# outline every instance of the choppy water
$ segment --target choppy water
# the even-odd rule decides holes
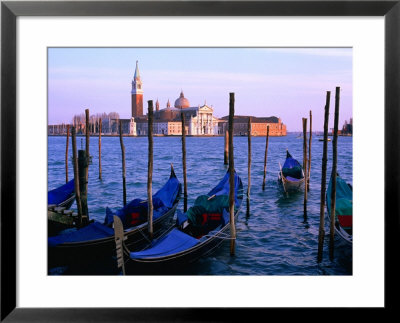
[[[329,260],[329,239],[325,238],[323,261],[317,265],[318,234],[319,226],[322,151],[323,143],[313,134],[310,190],[308,194],[307,219],[304,218],[303,205],[304,193],[300,192],[286,197],[277,183],[279,161],[283,165],[287,148],[301,164],[303,157],[303,141],[293,134],[283,137],[269,137],[266,190],[262,190],[265,137],[252,137],[251,189],[250,214],[246,214],[246,199],[243,200],[242,208],[238,216],[237,229],[236,256],[231,257],[229,251],[229,242],[225,242],[217,252],[187,268],[186,274],[213,275],[352,275],[352,253],[341,248],[337,249],[333,261]],[[88,203],[90,218],[103,222],[106,206],[117,208],[122,207],[122,173],[121,150],[118,137],[102,137],[102,180],[98,180],[98,137],[90,137],[90,153],[93,157],[93,162],[89,168]],[[223,176],[227,169],[223,164],[224,150],[224,137],[186,137],[187,155],[188,207],[190,207],[198,195],[207,193]],[[147,137],[132,138],[128,136],[124,141],[126,153],[126,166],[127,200],[147,197]],[[154,137],[154,148],[153,192],[159,189],[169,177],[171,162],[179,179],[183,184],[181,153],[181,137]],[[65,183],[65,155],[66,137],[48,137],[48,188],[51,189]],[[347,181],[352,183],[352,137],[338,137],[338,173]],[[247,175],[247,137],[234,137],[235,169],[242,179],[246,193],[248,180]],[[332,145],[329,141],[327,177],[327,182],[331,171]],[[96,274],[109,273],[109,269],[96,267]],[[69,157],[69,178],[73,179],[73,168]],[[84,139],[77,138],[78,148],[85,146]],[[70,141],[68,154],[72,155]],[[177,208],[183,209],[183,200]],[[329,225],[325,229],[329,235]],[[75,202],[71,209],[76,209]]]

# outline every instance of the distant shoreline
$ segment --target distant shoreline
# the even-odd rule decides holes
[[[223,133],[216,135],[186,135],[186,137],[224,137]],[[154,134],[153,137],[181,137],[181,135],[166,135]],[[147,137],[147,135],[135,135],[123,134],[123,137],[136,137],[140,138],[143,137]],[[48,137],[64,137],[67,135],[65,134],[48,134]],[[103,134],[100,136],[105,137],[119,137],[119,134]],[[277,136],[273,135],[270,135],[270,137],[285,137],[290,134],[298,134],[294,132],[293,133],[289,133],[286,135]],[[338,136],[348,137],[352,137],[352,134],[338,134]],[[84,134],[78,134],[75,136],[80,137],[86,137],[86,135]],[[234,137],[247,137],[247,135],[234,135]],[[100,135],[96,134],[90,134],[90,137],[97,137]],[[317,136],[323,137],[323,135],[312,133]],[[251,137],[267,137],[265,136],[254,136],[254,135]],[[333,136],[330,132],[327,136]]]
[[[186,135],[186,137],[224,137],[224,135],[223,134],[220,134],[216,135]],[[154,134],[153,137],[176,137],[180,139],[181,135],[166,135]],[[137,138],[144,137],[149,137],[146,135],[134,135],[124,134],[121,136],[126,137],[139,137]],[[121,135],[117,134],[102,134],[101,137],[118,137]],[[48,134],[48,137],[64,137],[67,135],[65,134]],[[86,137],[86,135],[84,134],[78,134],[75,136],[80,137]],[[90,137],[99,137],[99,135],[97,134],[90,134]],[[247,137],[247,135],[234,135],[234,137]],[[270,135],[270,137],[284,137],[287,135],[283,136],[278,136]],[[251,137],[267,137],[265,136],[254,136],[254,135]]]

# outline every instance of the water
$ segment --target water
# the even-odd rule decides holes
[[[185,274],[195,275],[352,275],[352,253],[346,248],[336,248],[333,261],[329,259],[329,239],[325,238],[323,261],[318,265],[317,260],[320,203],[321,169],[323,144],[317,135],[313,135],[310,189],[308,193],[307,218],[304,217],[303,206],[304,192],[291,194],[287,197],[280,188],[277,181],[279,165],[284,163],[287,149],[301,164],[303,157],[303,140],[293,133],[285,137],[270,137],[267,164],[266,189],[262,190],[265,137],[252,137],[251,189],[250,212],[246,213],[246,198],[244,198],[237,224],[236,256],[230,256],[228,241],[224,242],[217,252],[187,268]],[[90,218],[103,222],[106,206],[114,209],[122,207],[122,161],[119,137],[102,137],[102,180],[98,180],[98,137],[90,137],[90,153],[93,157],[93,162],[89,168],[88,205]],[[227,169],[223,164],[224,152],[224,137],[186,137],[188,201],[189,208],[198,195],[207,193],[224,175]],[[127,201],[136,198],[147,198],[147,137],[124,137],[126,160]],[[183,184],[181,153],[181,137],[154,137],[154,148],[153,192],[159,189],[169,177],[171,162],[179,179]],[[51,189],[65,183],[65,137],[48,137],[48,188]],[[338,137],[338,174],[352,184],[352,137]],[[234,137],[235,168],[242,180],[247,193],[248,174],[247,165],[247,137]],[[330,176],[332,157],[332,142],[328,142],[327,185]],[[97,274],[106,274],[112,272],[106,263],[92,271]],[[78,149],[85,147],[85,139],[77,138]],[[69,178],[73,179],[73,167],[69,157]],[[68,270],[57,268],[54,273],[69,273]],[[327,223],[324,231],[329,235],[329,227]],[[177,208],[183,210],[183,199]],[[76,209],[75,202],[71,209]]]

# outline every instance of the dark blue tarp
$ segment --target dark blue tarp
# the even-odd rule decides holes
[[[171,176],[164,186],[153,195],[153,219],[155,220],[162,215],[169,209],[173,206],[173,204],[181,190],[181,185],[178,180],[175,176]],[[106,215],[105,219],[104,224],[109,224],[113,223],[113,215],[117,215],[121,220],[124,225],[124,228],[128,228],[130,226],[128,217],[133,213],[140,213],[140,218],[142,223],[147,221],[148,204],[147,200],[143,199],[134,199],[124,207],[114,212],[110,208],[106,207]]]
[[[200,242],[196,239],[184,233],[175,227],[168,235],[154,242],[154,246],[148,249],[142,251],[136,252],[131,252],[129,256],[133,259],[139,259],[152,258],[161,256],[165,256],[177,253],[188,249],[194,246]]]
[[[88,241],[98,239],[109,237],[114,235],[114,229],[108,227],[98,222],[94,222],[78,230],[71,231],[67,233],[58,235],[58,236],[48,238],[48,246],[53,247],[63,243],[80,242]]]
[[[67,183],[55,189],[48,191],[48,204],[53,204],[57,205],[71,197],[74,192],[74,180],[72,180]]]
[[[114,236],[114,229],[109,226],[113,221],[113,212],[108,208],[106,208],[106,222],[103,224],[96,222],[91,223],[85,227],[78,230],[74,230],[57,236],[48,238],[48,245],[53,247],[63,243],[76,242],[82,242]],[[181,185],[175,176],[171,176],[167,182],[158,192],[153,195],[153,204],[154,208],[153,215],[153,220],[158,218],[170,209],[181,190]],[[139,211],[140,215],[144,217],[143,223],[147,221],[147,200],[135,199],[128,204],[123,208],[117,211],[117,215],[119,215],[125,227],[125,216],[131,212]]]
[[[166,207],[171,208],[173,205],[178,195],[179,192],[180,194],[180,189],[181,185],[176,177],[172,176],[163,187],[159,190],[153,195],[153,199],[155,198],[159,198],[163,203]]]
[[[230,186],[229,185],[229,170],[225,175],[223,179],[218,183],[216,187],[215,187],[207,194],[208,196],[217,195],[229,195]],[[239,208],[239,203],[237,198],[238,194],[238,189],[240,186],[240,177],[236,174],[238,173],[234,172],[234,176],[235,194],[235,206]]]
[[[177,228],[175,228],[164,237],[156,240],[155,239],[148,249],[138,252],[131,252],[129,256],[133,259],[139,259],[154,258],[172,255],[191,248],[208,237],[204,236],[198,240],[190,235],[183,232]],[[229,171],[217,186],[206,195],[210,196],[229,195]],[[212,234],[224,225],[229,222],[229,213],[227,209],[223,207],[222,212],[222,220],[218,228],[207,234]],[[239,188],[242,188],[241,180],[235,171],[235,194],[236,206],[239,207],[240,205],[237,198]],[[187,214],[178,213],[178,224],[182,224],[187,218]],[[204,199],[204,196],[200,196],[200,199]]]
[[[289,177],[293,178],[290,180],[302,179],[303,177],[302,167],[298,161],[292,157],[288,151],[287,152],[287,157],[284,164],[282,168],[282,172],[285,177]]]

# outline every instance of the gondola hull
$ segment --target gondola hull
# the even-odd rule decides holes
[[[305,178],[303,169],[299,162],[291,156],[288,150],[286,152],[286,157],[285,162],[283,166],[279,163],[278,182],[281,183],[283,189],[285,193],[296,191],[300,190],[304,185]]]
[[[48,246],[48,267],[51,267],[67,265],[73,263],[84,263],[103,257],[107,258],[114,255],[115,251],[115,247],[114,236],[112,236],[105,238],[87,241],[64,243],[54,247]],[[150,243],[148,232],[147,222],[146,222],[130,230],[126,230],[125,236],[126,238],[125,244],[133,250],[140,250]],[[173,224],[174,214],[179,203],[179,199],[173,206],[172,208],[159,218],[153,221],[153,237],[157,238],[164,232],[168,230]]]
[[[341,179],[338,174],[336,182],[336,205],[335,230],[335,234],[340,238],[339,240],[341,245],[350,246],[352,245],[352,188],[342,179]],[[331,191],[332,179],[331,177],[326,195],[326,201],[327,215],[329,223],[331,223]],[[339,208],[338,206],[339,200],[341,204]],[[346,223],[347,221],[347,227],[345,227]]]
[[[193,264],[201,258],[211,255],[219,248],[229,234],[230,232],[230,224],[228,223],[214,236],[195,246],[189,249],[176,254],[157,258],[143,259],[129,259],[125,265],[128,274],[150,274],[148,273],[157,274],[161,273],[164,274],[180,274],[179,269],[181,269],[188,265]],[[235,221],[237,218],[238,210],[235,216]]]
[[[352,235],[348,234],[338,223],[335,223],[335,233],[339,238],[339,244],[343,246],[352,246]],[[330,215],[328,210],[327,214],[329,223],[330,223]]]
[[[122,242],[122,246],[127,261],[125,265],[126,273],[131,274],[179,274],[181,269],[197,260],[214,252],[225,240],[229,239],[230,225],[228,209],[224,207],[220,212],[213,211],[209,211],[213,216],[217,216],[221,222],[216,226],[205,231],[198,237],[185,232],[179,225],[174,228],[164,236],[157,240],[145,250],[138,252],[133,252]],[[229,189],[229,174],[227,174],[219,184],[205,196],[201,196],[209,201],[218,195],[223,199]],[[234,217],[236,222],[243,198],[243,185],[240,178],[235,173],[235,213]],[[116,237],[119,241],[123,241],[123,236]],[[183,217],[189,213],[192,208],[190,208],[187,213],[181,215]],[[200,205],[195,203],[193,209]],[[201,211],[203,217],[206,215]]]
[[[114,232],[112,220],[113,216],[117,216],[119,219],[124,221],[124,226],[123,230],[125,235],[127,245],[134,250],[139,250],[147,245],[151,242],[149,238],[147,216],[148,209],[147,200],[134,199],[122,208],[114,212],[106,207],[106,216],[104,222],[92,221],[87,225],[80,229],[72,228],[61,233],[55,236],[49,236],[48,241],[48,266],[49,268],[80,263],[87,263],[99,258],[109,258],[115,255],[115,247]],[[171,172],[170,177],[163,187],[156,192],[153,196],[153,237],[155,238],[159,236],[173,225],[173,218],[180,199],[182,189],[171,164]]]
[[[58,203],[58,207],[65,207],[65,209],[69,210],[75,200],[75,192],[73,195],[66,200],[62,202],[59,205]]]
[[[72,217],[66,215],[61,213],[61,209],[69,210],[73,203],[75,199],[74,184],[74,180],[72,180],[67,183],[59,187],[48,192],[48,232],[49,236],[53,236],[59,234],[63,230],[74,227]],[[59,211],[53,211],[58,209]]]
[[[303,178],[296,181],[290,180],[284,176],[282,172],[280,171],[278,174],[278,180],[281,184],[283,186],[283,190],[286,192],[291,192],[301,190],[304,185],[304,176]]]

